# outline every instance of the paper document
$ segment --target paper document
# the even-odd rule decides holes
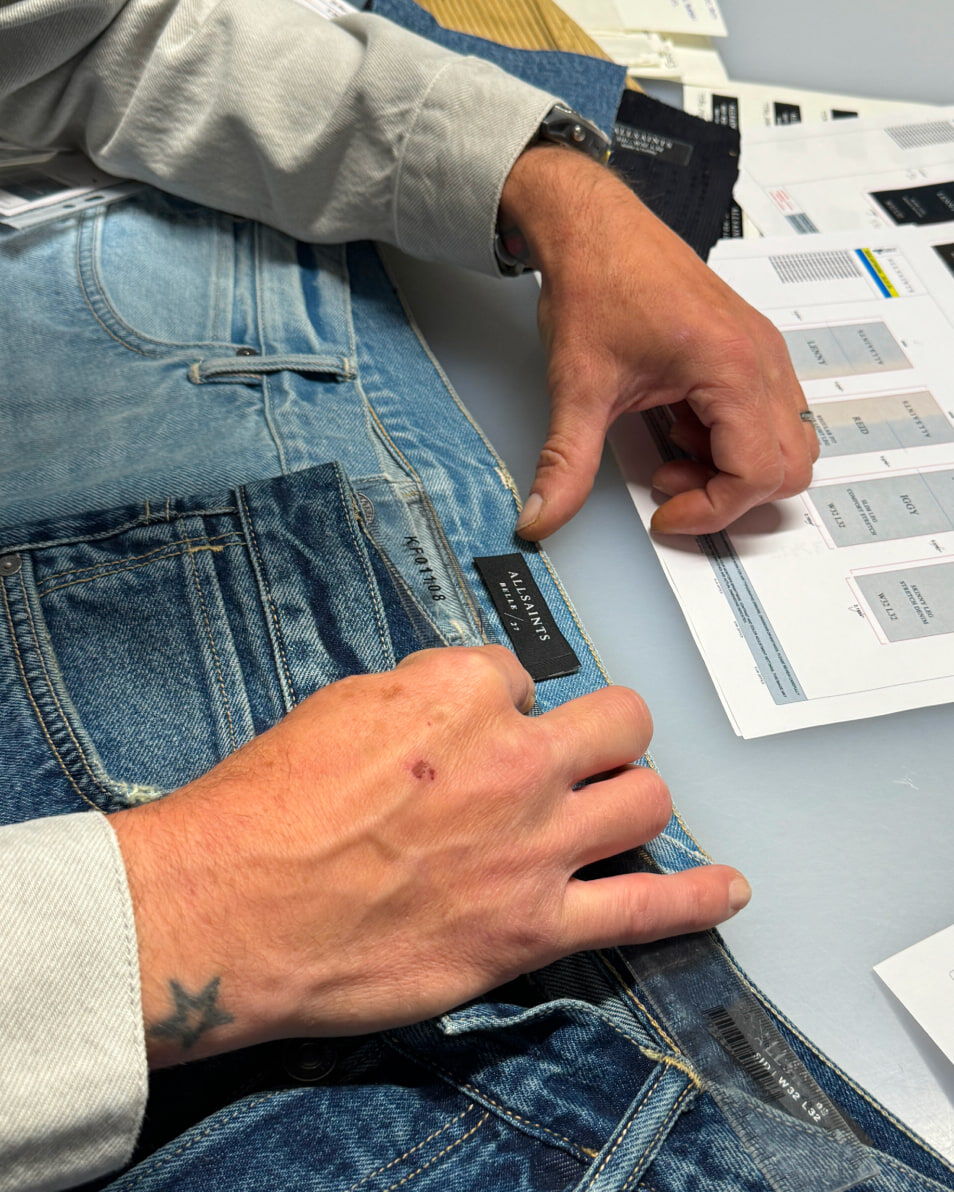
[[[52,221],[65,215],[118,200],[141,189],[141,184],[128,182],[105,173],[80,154],[68,153],[37,157],[1,152],[0,157],[0,223],[21,229]]]
[[[769,128],[750,128],[746,133],[741,174],[735,189],[735,198],[764,235],[793,234],[858,228],[883,229],[906,225],[926,225],[954,219],[954,108],[938,108],[916,121],[899,121],[891,116]]]
[[[927,229],[905,229],[873,238],[864,232],[811,238],[720,242],[710,262],[718,274],[781,329],[815,418],[822,450],[807,493],[750,511],[726,532],[695,539],[654,538],[654,546],[736,732],[749,737],[954,701],[954,300],[954,223]],[[647,482],[661,459],[679,455],[667,439],[668,413],[625,416],[610,436],[633,500],[646,526],[657,504]]]
[[[766,127],[862,117],[876,117],[891,113],[894,120],[930,119],[938,110],[934,105],[877,99],[869,99],[772,85],[727,81],[718,88],[688,85],[684,89],[683,107],[686,112],[708,120],[739,128]]]
[[[559,6],[589,33],[595,30],[608,32],[643,31],[720,36],[726,36],[727,30],[717,0],[559,0]]]
[[[949,1059],[954,1063],[954,925],[937,933],[875,966],[874,970]]]
[[[299,4],[314,11],[320,15],[328,19],[350,14],[359,10],[345,0],[296,0]]]
[[[627,67],[628,73],[637,78],[718,84],[727,78],[725,68],[712,40],[707,36],[685,35],[667,35],[645,32],[618,33],[595,31],[591,35],[603,51],[615,61]]]

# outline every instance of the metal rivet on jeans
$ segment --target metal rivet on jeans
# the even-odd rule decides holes
[[[236,350],[236,355],[242,357],[258,356],[259,352],[255,349],[250,347],[241,347]]]
[[[0,558],[0,575],[5,576],[16,574],[20,569],[22,565],[22,560],[20,554],[10,554]]]
[[[310,1040],[303,1042],[296,1042],[289,1045],[285,1052],[284,1059],[285,1070],[290,1077],[300,1083],[317,1083],[329,1076],[335,1066],[335,1056],[330,1045],[319,1040]]]

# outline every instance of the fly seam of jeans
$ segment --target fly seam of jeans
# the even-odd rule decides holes
[[[211,536],[203,535],[192,537],[183,537],[157,547],[138,555],[125,556],[116,562],[126,563],[148,558],[176,546],[185,545],[196,542],[211,543],[233,536],[240,539],[240,532],[234,530]],[[106,569],[116,564],[107,562],[68,569],[48,574],[42,582],[37,585],[38,589],[50,581],[64,576],[80,574],[87,571]]]
[[[240,488],[236,490],[237,505],[249,549],[249,556],[263,602],[267,611],[267,622],[276,663],[280,673],[287,710],[299,702],[289,665],[276,604],[265,575],[264,565],[252,519],[246,503],[244,491]]]
[[[657,1143],[667,1134],[673,1122],[681,1110],[682,1104],[693,1091],[692,1083],[688,1083],[671,1107],[653,1136],[647,1144],[629,1176],[621,1188],[619,1192],[627,1192],[645,1168],[647,1156],[651,1156]]]
[[[894,1127],[900,1131],[935,1161],[939,1160],[954,1172],[954,1166],[909,1129],[906,1125],[818,1049],[758,988],[752,985],[725,947],[724,942],[718,937],[721,953],[739,980],[752,996],[756,998],[769,1016],[778,1020],[814,1055],[816,1059],[830,1069],[862,1099],[868,1103],[879,1115],[888,1119]]]
[[[281,1091],[274,1091],[252,1101],[240,1105],[220,1120],[215,1120],[202,1131],[189,1137],[173,1151],[150,1160],[146,1160],[133,1169],[136,1177],[126,1183],[121,1176],[116,1185],[117,1190],[134,1187],[160,1168],[203,1140],[208,1136],[216,1133],[237,1117],[281,1095]]]
[[[144,334],[128,324],[115,308],[109,298],[99,270],[98,259],[104,222],[110,212],[105,208],[100,208],[91,214],[80,218],[76,239],[76,272],[83,301],[101,328],[116,342],[125,348],[145,357],[157,359],[198,347],[219,349],[221,353],[234,350],[235,345],[222,341],[181,342],[159,340]]]
[[[437,547],[441,549],[450,568],[451,575],[456,579],[456,586],[466,608],[470,610],[472,624],[480,638],[486,642],[487,638],[480,611],[470,591],[456,555],[447,539],[441,520],[436,511],[416,470],[391,437],[370,401],[359,378],[356,384],[369,416],[390,449],[413,483],[424,506],[429,526],[437,541]]]
[[[635,1005],[643,1018],[652,1025],[660,1039],[668,1046],[677,1058],[680,1054],[680,1050],[675,1041],[662,1026],[658,1020],[636,996],[617,968],[613,964],[606,951],[601,950],[596,953],[604,965],[611,972],[617,983],[618,991],[623,993],[624,997]],[[625,957],[620,958],[625,966]]]
[[[596,1170],[592,1172],[586,1184],[581,1187],[580,1192],[587,1192],[593,1185],[602,1173],[626,1138],[630,1130],[663,1078],[664,1071],[660,1070],[656,1074],[648,1088],[631,1109],[625,1125],[618,1133],[612,1146],[606,1154]]]
[[[34,542],[11,543],[0,548],[0,554],[33,551],[44,549],[96,542],[120,535],[138,527],[154,525],[158,523],[176,521],[196,517],[213,517],[235,515],[239,512],[235,507],[187,510],[173,514],[166,500],[162,514],[150,510],[131,520],[97,533],[76,535],[66,538],[51,539]],[[144,504],[144,509],[148,509],[150,504],[147,500]]]
[[[41,599],[57,591],[72,586],[85,584],[126,572],[154,565],[169,559],[205,552],[221,552],[233,546],[241,547],[244,543],[237,541],[232,543],[216,545],[187,547],[187,550],[174,552],[128,566],[118,566],[81,579],[73,580],[47,588],[38,594]]]
[[[431,1059],[406,1049],[392,1039],[388,1039],[388,1044],[407,1058],[438,1073],[451,1083],[453,1087],[466,1091],[479,1103],[492,1107],[511,1120],[537,1129],[572,1148],[576,1157],[593,1154],[589,1150],[573,1140],[552,1130],[540,1123],[522,1116],[494,1099],[480,1089],[466,1081],[461,1079]]]
[[[44,717],[35,699],[20,650],[12,617],[6,584],[0,582],[0,592],[2,596],[10,637],[25,693],[37,719],[41,732],[70,785],[81,800],[99,812],[99,807],[85,795],[76,782],[50,733]]]
[[[195,550],[191,549],[185,553],[200,607],[224,711],[228,728],[229,744],[233,753],[238,747],[238,742],[223,674],[221,660],[214,638],[205,595],[199,577],[195,559]],[[197,549],[218,550],[225,549],[220,546]]]
[[[288,472],[287,460],[284,446],[274,415],[269,375],[263,375],[261,379],[262,402],[263,416],[268,433],[274,445],[277,456],[281,475],[285,476]]]
[[[393,1192],[432,1166],[442,1158],[475,1134],[490,1119],[491,1115],[488,1111],[470,1130],[443,1150],[434,1156],[426,1163],[400,1180],[388,1186],[381,1192]]]
[[[82,765],[92,783],[105,795],[111,794],[104,776],[96,774],[82,746],[76,737],[72,724],[61,703],[44,656],[36,624],[29,601],[29,597],[21,570],[18,575],[24,606],[29,623],[37,656],[46,681],[47,690],[59,716],[60,720],[76,750]]]
[[[389,1170],[409,1157],[445,1132],[476,1108],[475,1102],[470,1102],[463,1111],[447,1121],[444,1125],[388,1163],[372,1171],[350,1186],[345,1192],[354,1192],[369,1180]]]
[[[391,666],[397,664],[379,589],[366,553],[359,542],[355,520],[351,513],[353,506],[353,493],[344,487],[344,474],[340,468],[335,468],[335,481],[342,509],[347,512],[344,520],[353,549],[365,578],[366,591],[372,605],[380,642],[385,657],[390,658]]]

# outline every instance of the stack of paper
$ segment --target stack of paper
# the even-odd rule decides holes
[[[585,29],[608,55],[623,65],[636,77],[718,84],[727,77],[712,37],[725,37],[727,30],[717,0],[560,0],[560,6]]]
[[[747,737],[954,701],[954,272],[954,107],[911,122],[892,117],[753,129],[744,135],[739,200],[748,215],[772,238],[721,242],[710,263],[718,274],[781,329],[816,424],[822,452],[808,492],[749,513],[724,533],[699,538],[693,551],[684,543],[654,539],[659,557],[737,733]],[[631,415],[616,431],[614,443],[634,501],[646,525],[657,504],[646,483],[661,457],[674,456],[665,416],[655,413],[649,421]]]

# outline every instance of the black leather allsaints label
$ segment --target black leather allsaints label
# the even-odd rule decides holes
[[[535,681],[558,677],[577,672],[580,666],[578,658],[560,631],[531,574],[523,556],[518,553],[475,558],[474,563],[499,615],[519,660]]]

